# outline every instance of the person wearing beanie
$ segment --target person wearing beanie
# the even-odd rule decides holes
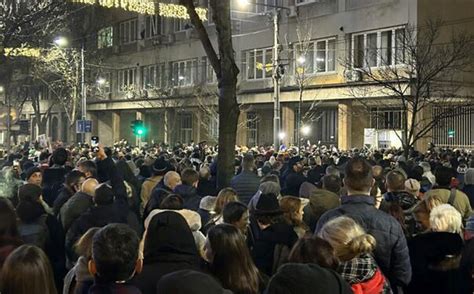
[[[151,167],[152,172],[152,176],[144,181],[141,188],[140,198],[141,200],[142,210],[144,210],[150,198],[151,194],[154,189],[163,178],[167,172],[172,170],[172,168],[168,161],[161,155],[158,159],[156,159]]]
[[[41,169],[37,167],[33,166],[26,170],[25,175],[25,179],[27,183],[36,185],[41,188],[43,175]]]
[[[330,269],[327,269],[315,264],[303,264],[289,263],[280,267],[278,271],[271,279],[265,293],[270,294],[292,294],[296,293],[301,294],[349,294],[353,293],[351,288],[347,282],[336,272]]]

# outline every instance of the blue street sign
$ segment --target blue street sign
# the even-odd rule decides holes
[[[92,131],[92,121],[90,120],[77,120],[76,123],[76,133],[91,133]]]

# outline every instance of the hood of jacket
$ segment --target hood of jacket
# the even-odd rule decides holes
[[[202,226],[201,219],[199,213],[196,212],[191,210],[185,209],[178,210],[156,209],[152,210],[144,222],[145,229],[147,229],[153,217],[157,214],[162,213],[168,211],[172,211],[176,212],[180,214],[184,217],[189,227],[192,231],[196,231],[200,230]]]
[[[176,260],[183,261],[187,260],[193,263],[198,261],[198,254],[196,244],[190,228],[184,217],[174,211],[164,211],[152,217],[146,232],[144,246],[144,262],[147,264],[159,261],[167,261]]]
[[[197,190],[195,187],[187,185],[182,184],[177,186],[176,186],[173,192],[180,195],[183,199],[184,199],[197,196]]]
[[[384,194],[384,199],[388,202],[395,202],[399,203],[399,204],[403,210],[406,210],[411,208],[417,203],[417,199],[411,194],[407,192],[403,191],[400,191],[396,192],[388,192]]]

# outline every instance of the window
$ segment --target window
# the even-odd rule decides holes
[[[163,25],[162,23],[162,19],[157,15],[152,15],[154,16],[147,16],[145,22],[145,39],[149,39],[161,34]]]
[[[132,68],[130,69],[120,70],[118,73],[118,91],[125,91],[133,89],[133,88],[136,84],[136,78],[137,70],[136,68]]]
[[[179,116],[179,122],[180,126],[179,139],[182,143],[188,143],[192,141],[192,129],[193,125],[192,120],[192,114],[188,113],[180,113]]]
[[[209,120],[209,136],[216,139],[218,138],[219,130],[219,120],[218,116],[214,117],[211,117]]]
[[[189,86],[193,85],[198,82],[198,64],[197,59],[192,59],[190,60],[180,61],[172,63],[172,76],[173,86]]]
[[[302,64],[299,64],[300,57],[304,57],[304,67],[305,73],[311,74],[325,72],[331,72],[335,71],[335,55],[336,51],[335,49],[336,43],[335,39],[327,39],[323,40],[312,41],[306,44],[296,44],[295,49],[295,62],[298,63],[294,68],[301,68]]]
[[[267,48],[265,49],[253,49],[245,52],[245,61],[247,65],[247,80],[254,80],[268,78],[272,77],[272,48]]]
[[[315,2],[315,0],[296,0],[296,5],[302,5],[310,3]]]
[[[102,29],[98,31],[98,45],[97,43],[98,49],[99,49],[111,47],[113,46],[113,27],[111,26]]]
[[[174,19],[170,19],[171,25],[172,29],[173,27],[173,32],[180,32],[186,30],[185,25],[186,27],[187,21],[186,19],[176,18],[172,18]]]
[[[159,63],[161,64],[146,66],[142,67],[142,85],[143,89],[158,89],[166,87],[167,83],[166,82],[167,75],[166,74],[166,63]]]
[[[138,23],[137,19],[136,18],[131,20],[120,23],[119,27],[119,31],[120,43],[123,44],[127,44],[132,43],[137,41]]]
[[[247,145],[250,146],[257,146],[258,144],[258,122],[257,113],[255,112],[247,112]]]
[[[403,129],[404,122],[405,120],[404,111],[400,109],[373,108],[371,110],[371,128],[380,129]]]
[[[202,67],[201,82],[210,84],[215,83],[217,82],[217,78],[214,70],[207,57],[202,57]]]
[[[98,85],[100,89],[101,92],[107,94],[111,92],[111,73],[109,72],[105,72],[107,73],[102,73],[99,75],[99,79],[100,83],[98,83]]]
[[[406,60],[405,52],[403,44],[404,42],[404,28],[396,28],[392,29],[353,35],[352,40],[352,63],[355,68],[388,66],[392,65],[403,64]]]

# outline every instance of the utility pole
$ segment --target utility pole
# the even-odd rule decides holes
[[[86,98],[85,77],[85,72],[84,51],[84,44],[82,44],[81,49],[81,99],[82,105],[81,110],[82,114],[81,117],[83,125],[83,129],[81,135],[81,139],[82,143],[85,143],[85,139],[86,135],[85,130],[86,110]]]
[[[7,128],[6,133],[7,136],[6,141],[6,149],[9,154],[11,147],[11,104],[9,96],[7,91],[5,90],[4,96],[5,94],[5,99],[7,106],[7,115],[6,120],[7,118],[6,125]]]
[[[279,151],[280,141],[280,129],[281,121],[280,116],[281,112],[280,107],[280,81],[279,56],[279,43],[278,39],[279,31],[279,9],[276,9],[273,13],[274,38],[273,55],[273,85],[274,91],[273,95],[274,103],[274,110],[273,133],[273,138],[275,151]]]

